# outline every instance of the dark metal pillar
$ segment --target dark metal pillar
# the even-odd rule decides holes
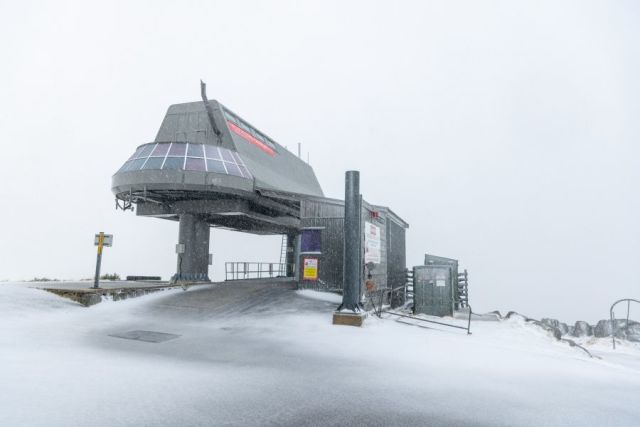
[[[295,255],[296,251],[297,234],[293,233],[287,234],[286,259],[286,277],[294,277],[295,273],[295,267],[296,259]]]
[[[343,294],[343,300],[338,309],[347,309],[355,312],[361,310],[360,295],[361,277],[362,271],[361,248],[361,199],[359,187],[359,171],[347,171],[345,178],[345,203],[344,226],[344,258],[343,267],[344,271]]]
[[[208,274],[209,231],[209,227],[207,223],[193,214],[181,214],[179,222],[179,242],[184,248],[184,252],[178,254],[178,263],[176,275],[173,277],[173,281],[209,281]]]

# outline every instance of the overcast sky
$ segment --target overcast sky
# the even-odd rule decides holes
[[[110,178],[138,145],[153,140],[169,104],[199,100],[199,78],[208,82],[208,97],[218,99],[291,150],[301,141],[327,197],[344,198],[344,170],[360,169],[362,194],[369,202],[387,205],[409,222],[407,255],[409,265],[421,264],[425,252],[459,259],[470,272],[470,297],[474,310],[517,310],[534,317],[552,316],[567,321],[604,319],[613,299],[640,296],[637,260],[640,250],[640,204],[638,197],[640,138],[640,3],[634,1],[374,2],[319,1],[313,2],[64,2],[0,2],[0,129],[2,141],[0,236],[0,279],[27,279],[37,276],[64,278],[92,277],[95,264],[93,233],[102,230],[115,234],[114,247],[105,250],[103,271],[122,274],[159,274],[167,278],[175,271],[176,223],[115,211]],[[278,261],[280,240],[216,230],[212,232],[213,278],[221,278],[223,261]]]

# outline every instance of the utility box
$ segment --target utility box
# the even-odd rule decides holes
[[[425,265],[413,267],[414,283],[414,314],[424,314],[436,316],[452,316],[454,311],[458,278],[458,262],[457,260],[429,255],[425,255]]]

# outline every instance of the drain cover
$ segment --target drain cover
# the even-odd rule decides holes
[[[109,336],[114,337],[126,339],[135,340],[154,343],[158,343],[174,339],[180,337],[180,335],[173,334],[160,332],[139,330],[129,331],[123,333],[109,334]]]

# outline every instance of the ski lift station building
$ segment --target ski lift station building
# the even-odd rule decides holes
[[[208,281],[210,226],[264,235],[286,235],[286,265],[279,274],[297,281],[300,287],[328,289],[341,289],[343,281],[344,201],[326,198],[311,166],[234,112],[215,100],[207,100],[203,85],[202,101],[170,105],[154,141],[140,145],[112,177],[112,188],[118,208],[132,209],[135,204],[137,215],[175,221],[179,224],[176,273],[171,280],[181,282]],[[379,287],[403,286],[405,266],[405,231],[409,225],[389,208],[371,204],[363,200],[361,204],[361,261],[363,277],[370,272]]]

